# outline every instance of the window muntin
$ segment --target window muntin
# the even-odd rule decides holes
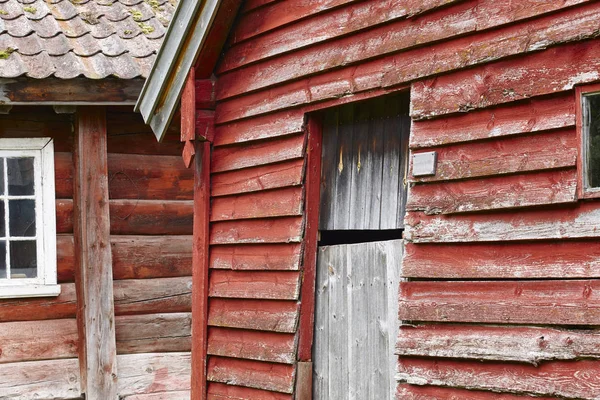
[[[60,288],[56,283],[56,244],[54,186],[54,156],[52,139],[47,138],[33,139],[0,139],[0,298],[56,295],[60,293]]]

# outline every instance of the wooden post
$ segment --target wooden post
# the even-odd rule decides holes
[[[191,400],[206,400],[207,390],[207,337],[209,266],[209,221],[210,199],[210,162],[211,146],[210,142],[196,142],[194,198],[193,246],[192,309],[192,363]]]
[[[106,112],[104,107],[82,107],[77,111],[76,118],[74,153],[74,238],[76,263],[77,315],[79,339],[79,357],[81,376],[81,387],[88,400],[108,400],[117,399],[117,375],[112,266],[110,239],[107,152]]]

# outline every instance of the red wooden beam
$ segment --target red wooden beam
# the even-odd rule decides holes
[[[192,68],[189,72],[184,88],[181,99],[181,136],[180,140],[184,143],[184,148],[182,156],[185,164],[188,169],[191,165],[195,153],[195,148],[193,142],[196,136],[195,124],[196,108],[195,70]]]
[[[210,206],[210,159],[211,147],[210,142],[195,142],[195,149],[198,154],[195,163],[194,208],[193,238],[192,309],[192,361],[191,400],[205,400],[207,393],[207,343],[209,272],[209,228]]]

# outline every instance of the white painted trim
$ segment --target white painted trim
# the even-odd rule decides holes
[[[52,285],[44,285],[28,284],[30,285],[16,286],[6,286],[0,287],[0,299],[13,298],[38,297],[58,296],[61,291],[61,286],[56,284]]]

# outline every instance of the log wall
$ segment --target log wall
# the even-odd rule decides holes
[[[591,344],[599,321],[597,296],[598,260],[596,242],[600,211],[599,203],[576,201],[575,86],[599,80],[598,2],[580,0],[558,2],[473,0],[291,1],[248,0],[243,7],[218,67],[216,125],[212,166],[211,283],[208,380],[208,398],[291,398],[294,391],[296,343],[299,339],[304,225],[304,194],[306,145],[305,114],[313,111],[410,88],[412,125],[410,151],[438,151],[437,175],[418,179],[410,176],[403,265],[398,265],[407,281],[400,286],[400,318],[411,322],[400,329],[397,352],[400,356],[397,398],[414,399],[563,397],[592,399],[599,392],[597,379],[600,366]]]

